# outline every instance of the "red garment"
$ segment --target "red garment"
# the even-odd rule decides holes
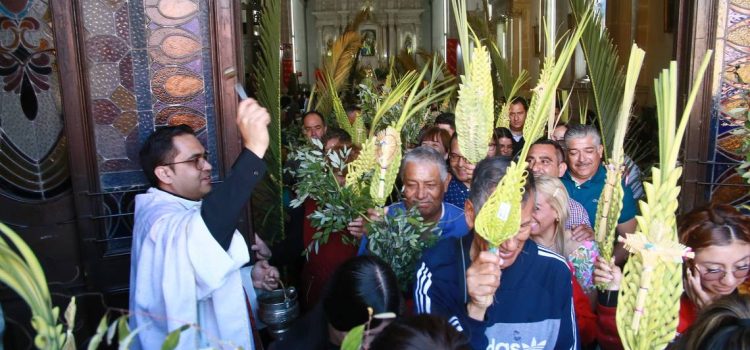
[[[307,310],[312,309],[320,298],[324,288],[333,273],[342,263],[355,256],[357,252],[357,246],[353,245],[345,244],[342,240],[343,235],[348,235],[347,231],[331,233],[329,237],[328,242],[319,246],[318,253],[312,252],[310,253],[301,273],[301,300],[303,307]],[[304,203],[303,240],[304,246],[306,249],[313,240],[312,237],[316,233],[316,229],[312,227],[308,216],[315,211],[317,205],[315,201],[308,199]]]
[[[616,325],[616,307],[608,307],[597,303],[597,340],[599,345],[602,350],[622,350],[623,348]]]
[[[596,326],[597,319],[596,315],[592,311],[589,297],[584,291],[578,282],[572,269],[571,274],[573,289],[573,302],[576,315],[579,337],[582,345],[587,345],[592,343],[596,340],[597,324]]]
[[[597,307],[598,334],[597,338],[602,350],[616,350],[623,349],[616,326],[616,307],[607,307],[600,304]],[[678,334],[683,334],[692,324],[695,320],[697,315],[697,309],[693,302],[683,293],[680,300],[679,320],[677,330]]]
[[[678,323],[677,332],[680,334],[684,334],[687,329],[693,324],[697,317],[698,312],[697,308],[690,298],[684,293],[683,293],[680,300],[679,325]]]

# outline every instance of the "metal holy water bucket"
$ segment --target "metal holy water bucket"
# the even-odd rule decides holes
[[[285,297],[283,289],[277,289],[263,294],[258,297],[259,307],[259,317],[268,327],[270,335],[276,340],[280,340],[289,329],[292,323],[299,315],[298,293],[294,287],[287,287]]]

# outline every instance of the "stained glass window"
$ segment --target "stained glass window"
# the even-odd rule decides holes
[[[147,182],[140,169],[137,154],[143,141],[157,126],[187,124],[194,128],[199,138],[212,154],[216,154],[214,103],[209,36],[208,4],[204,1],[150,0],[116,1],[82,0],[86,60],[88,72],[89,93],[101,187],[105,192],[145,186]],[[220,171],[214,163],[214,177]]]
[[[60,194],[71,188],[67,156],[67,143],[63,133],[63,122],[61,108],[59,83],[49,5],[47,1],[0,1],[0,78],[0,191],[19,200],[45,200]]]

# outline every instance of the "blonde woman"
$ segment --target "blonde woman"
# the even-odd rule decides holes
[[[533,216],[531,237],[538,244],[546,247],[565,257],[572,266],[576,279],[587,294],[592,294],[594,290],[592,275],[596,259],[599,254],[595,241],[587,241],[579,242],[573,239],[570,230],[565,230],[565,223],[569,214],[568,204],[569,198],[565,187],[557,177],[540,176],[535,178],[537,185],[536,207]]]

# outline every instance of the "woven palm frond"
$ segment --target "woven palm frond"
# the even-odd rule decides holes
[[[518,164],[514,162],[507,168],[506,173],[498,184],[495,190],[483,206],[476,218],[475,227],[476,233],[478,234],[488,242],[491,248],[495,248],[517,233],[521,222],[521,205],[525,182],[528,175],[525,162]]]
[[[492,136],[494,121],[494,106],[493,87],[491,77],[491,67],[489,55],[486,48],[477,41],[474,49],[473,58],[466,73],[462,78],[458,95],[459,99],[455,110],[456,120],[456,131],[459,136],[459,147],[466,158],[471,162],[476,164],[487,156],[488,144]]]
[[[528,175],[526,162],[517,163],[512,162],[498,185],[478,214],[475,224],[475,229],[477,233],[488,241],[491,247],[496,247],[509,238],[516,234],[520,226],[521,205],[524,185]],[[537,86],[533,91],[533,95],[527,116],[524,134],[528,138],[518,158],[525,159],[530,147],[542,134],[554,97],[556,89],[571,59],[573,53],[582,33],[582,28],[580,25],[567,40],[560,51],[560,56],[556,61],[554,57],[547,57]],[[583,23],[588,21],[589,15],[583,17]]]
[[[594,96],[594,103],[602,137],[602,141],[605,146],[605,153],[609,156],[613,149],[613,145],[617,112],[621,105],[622,97],[620,92],[624,90],[625,78],[622,68],[618,61],[618,52],[604,24],[604,14],[596,13],[594,20],[586,24],[581,44],[588,68],[588,72],[591,82],[591,89]],[[590,7],[594,0],[571,0],[571,9],[577,22],[586,9]]]
[[[370,187],[370,195],[376,205],[382,207],[385,203],[386,199],[390,195],[398,173],[401,160],[401,143],[400,134],[394,127],[389,127],[384,130],[379,132],[375,144],[375,151],[377,168],[374,173]]]
[[[604,186],[598,202],[596,217],[596,241],[600,249],[601,254],[605,261],[609,261],[613,255],[614,241],[616,234],[616,229],[621,211],[624,192],[622,186],[622,177],[624,170],[624,159],[623,146],[635,92],[636,85],[645,54],[637,45],[633,44],[631,50],[622,103],[618,117],[613,145],[614,149],[606,166],[607,174]]]
[[[267,174],[253,193],[251,202],[257,230],[264,234],[264,239],[271,240],[282,239],[284,234],[283,188],[282,173],[282,155],[280,93],[281,74],[280,69],[280,20],[281,6],[279,0],[265,1],[261,12],[260,25],[260,53],[254,71],[256,96],[259,103],[266,108],[271,117],[271,121],[268,127],[269,135],[269,146],[264,158],[268,168]]]
[[[624,270],[624,275],[618,303],[618,311],[616,316],[618,331],[626,349],[663,349],[674,338],[679,318],[673,316],[678,315],[680,304],[679,299],[682,292],[682,259],[662,259],[645,253],[637,253],[630,258]]]
[[[681,256],[691,257],[691,253],[678,243],[675,213],[677,209],[681,168],[677,166],[677,156],[690,112],[712,54],[709,50],[698,71],[680,121],[677,126],[677,77],[676,62],[672,62],[669,69],[665,69],[655,81],[655,90],[659,123],[660,165],[652,170],[652,183],[643,183],[647,201],[640,201],[641,215],[636,217],[638,225],[636,233],[627,235],[626,248],[636,254],[627,261],[619,298],[622,312],[618,306],[617,323],[623,345],[627,349],[641,349],[664,348],[673,337],[678,323],[679,301],[682,291]]]
[[[367,128],[365,124],[365,120],[360,114],[355,120],[354,124],[352,124],[352,132],[351,136],[354,144],[358,145],[358,146],[362,144],[367,138],[368,132]]]
[[[355,160],[348,164],[347,169],[348,169],[345,182],[346,186],[352,188],[355,193],[361,194],[366,185],[370,181],[366,181],[366,177],[372,173],[373,169],[375,169],[377,164],[376,153],[376,137],[371,137],[365,141],[359,155]]]

